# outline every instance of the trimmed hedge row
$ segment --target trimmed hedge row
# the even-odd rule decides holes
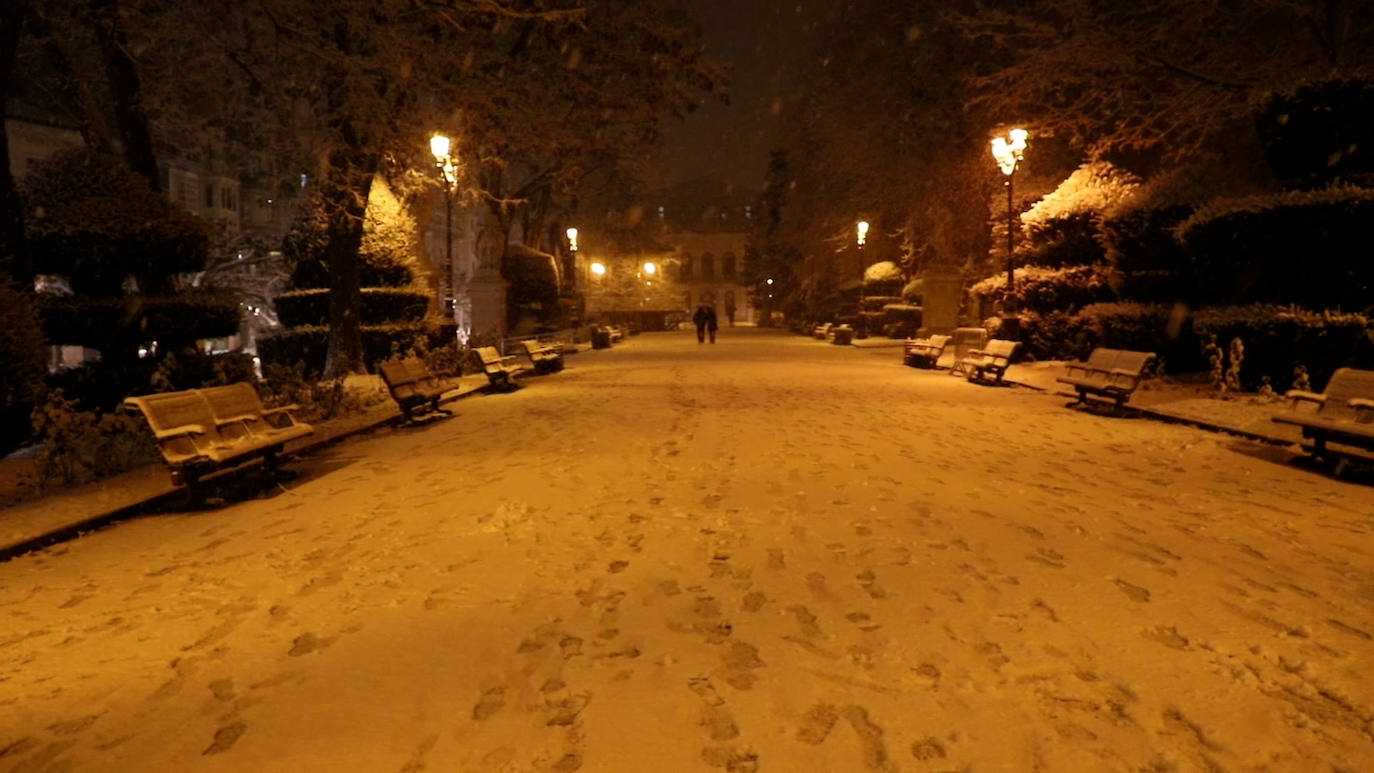
[[[1034,359],[1083,359],[1097,346],[1155,352],[1161,357],[1163,370],[1172,373],[1200,372],[1209,368],[1205,347],[1214,339],[1228,359],[1231,339],[1239,338],[1245,346],[1240,369],[1242,388],[1253,390],[1266,383],[1280,391],[1292,387],[1297,366],[1302,365],[1314,385],[1322,385],[1336,368],[1344,366],[1374,368],[1374,324],[1366,315],[1304,310],[1299,308],[1258,305],[1202,308],[1193,313],[1181,305],[1108,303],[1091,305],[1078,312],[1021,313],[1021,339],[1027,355]]]
[[[1110,270],[1106,266],[1099,264],[1062,268],[1024,267],[1016,271],[1014,292],[1017,309],[1041,314],[1082,308],[1089,305],[1113,300],[1115,296],[1110,285]],[[1006,275],[1000,272],[977,283],[970,288],[970,294],[988,304],[1002,305],[1006,297]]]
[[[1363,315],[1335,312],[1315,312],[1299,308],[1255,305],[1251,306],[1201,309],[1193,316],[1193,327],[1198,340],[1203,346],[1214,337],[1229,361],[1229,342],[1235,338],[1240,338],[1245,348],[1240,369],[1241,387],[1251,390],[1259,388],[1266,377],[1273,388],[1281,390],[1292,387],[1296,366],[1303,366],[1314,385],[1324,385],[1336,368],[1343,366],[1370,367],[1374,364],[1374,329],[1369,318]]]
[[[363,325],[377,326],[395,322],[415,322],[423,319],[428,308],[430,296],[427,292],[407,287],[364,287],[361,291],[361,320]],[[280,323],[287,328],[328,325],[330,293],[329,289],[307,289],[291,291],[278,295],[274,303]]]
[[[231,336],[239,330],[241,308],[235,298],[221,294],[190,292],[179,295],[163,297],[131,296],[120,298],[38,295],[38,306],[45,336],[52,345],[82,345],[103,349],[122,341],[159,341],[174,349],[199,339]]]
[[[402,352],[415,348],[432,349],[456,342],[456,324],[449,322],[437,322],[427,319],[420,322],[385,325],[363,325],[362,332],[364,365],[372,371],[378,363],[390,359],[396,351]],[[303,364],[307,375],[317,377],[323,373],[326,359],[329,328],[324,326],[306,326],[281,331],[257,339],[258,354],[264,368],[270,365],[293,366],[299,363]]]
[[[1200,209],[1179,226],[1178,233],[1192,256],[1190,284],[1196,291],[1190,300],[1199,305],[1262,303],[1294,304],[1311,308],[1367,309],[1374,305],[1374,261],[1370,260],[1368,224],[1374,221],[1374,191],[1349,187],[1218,201]]]

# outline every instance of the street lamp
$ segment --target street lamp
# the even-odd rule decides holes
[[[1027,146],[1028,132],[1023,129],[1017,128],[1010,130],[1007,137],[997,137],[991,141],[991,150],[1001,170],[1006,177],[1005,184],[1007,192],[1007,255],[1006,259],[1007,285],[1003,312],[1005,317],[1009,317],[1015,306],[1014,295],[1014,273],[1013,258],[1015,217],[1013,197],[1013,179],[1018,163],[1022,160]]]
[[[575,254],[578,250],[578,241],[577,241],[579,232],[577,228],[573,227],[568,227],[565,232],[568,241],[569,251]]]
[[[430,139],[430,148],[444,181],[445,205],[445,257],[438,288],[442,307],[447,312],[451,312],[454,306],[451,290],[453,264],[452,259],[452,196],[456,181],[456,160],[451,154],[451,140],[447,136],[435,133]]]
[[[865,329],[859,324],[862,320],[864,297],[864,288],[863,284],[864,274],[864,266],[863,249],[866,242],[869,229],[869,222],[861,220],[856,223],[856,240],[857,244],[859,268],[858,317],[856,321],[856,328]]]

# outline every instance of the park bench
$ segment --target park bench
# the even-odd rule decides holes
[[[995,384],[1000,383],[1011,358],[1019,346],[1019,342],[1005,339],[991,339],[981,348],[971,350],[954,364],[951,370],[952,374],[966,376],[967,380]]]
[[[456,379],[444,378],[432,373],[424,360],[418,357],[385,361],[378,365],[379,372],[391,396],[400,409],[406,422],[414,420],[416,408],[425,413],[449,413],[439,407],[441,396],[459,387]]]
[[[282,443],[311,434],[314,430],[311,426],[295,419],[291,412],[300,409],[295,404],[270,408],[265,406],[253,385],[246,382],[239,382],[234,384],[198,389],[210,405],[212,413],[221,433],[232,438],[245,436]]]
[[[246,383],[233,389],[225,388],[196,389],[125,398],[125,409],[141,411],[153,434],[174,483],[192,488],[202,477],[260,459],[275,471],[278,456],[288,440],[312,434],[313,427],[297,421],[289,413],[295,406],[274,409],[263,408],[252,386]],[[245,388],[253,393],[251,400],[246,397]]]
[[[938,334],[923,338],[906,338],[903,360],[904,364],[913,367],[935,368],[952,336],[948,335]]]
[[[515,376],[525,370],[519,363],[516,357],[507,355],[503,357],[495,346],[485,346],[476,349],[491,388],[503,390],[507,390],[516,388]]]
[[[1078,397],[1072,405],[1087,404],[1090,399],[1113,402],[1115,411],[1119,411],[1139,385],[1149,364],[1156,358],[1153,352],[1109,349],[1100,347],[1092,350],[1086,361],[1066,363],[1066,372],[1056,380],[1073,387]]]
[[[833,323],[826,323],[822,325],[817,325],[812,328],[811,335],[813,337],[820,340],[825,340],[829,337],[834,326]]]
[[[1291,400],[1290,410],[1272,416],[1272,421],[1300,427],[1304,438],[1312,442],[1304,447],[1313,456],[1319,458],[1335,455],[1345,457],[1350,455],[1328,449],[1326,442],[1330,441],[1374,452],[1374,371],[1351,368],[1338,368],[1332,375],[1323,392],[1319,394],[1301,390],[1290,390],[1284,395]]]
[[[556,342],[542,342],[536,339],[526,339],[519,342],[535,373],[551,373],[561,371],[564,366],[562,345]]]

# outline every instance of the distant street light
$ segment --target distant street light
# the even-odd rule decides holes
[[[451,153],[451,140],[446,136],[437,133],[430,139],[430,148],[443,177],[445,198],[445,256],[438,287],[439,298],[443,311],[451,313],[454,307],[454,302],[451,290],[453,265],[452,258],[452,198],[457,179],[456,174],[456,160]]]
[[[606,266],[600,262],[592,262],[589,267],[591,272],[592,273],[598,276],[602,276],[606,274],[607,270]]]
[[[1028,131],[1017,128],[1009,131],[1008,137],[997,137],[991,141],[991,150],[1001,170],[1006,177],[1005,184],[1007,192],[1007,255],[1006,259],[1007,285],[1003,313],[1004,318],[1008,318],[1015,309],[1014,290],[1014,266],[1013,261],[1015,218],[1013,195],[1013,180],[1018,163],[1023,159],[1028,139]]]
[[[861,325],[864,300],[864,288],[863,284],[864,274],[864,262],[863,249],[866,242],[869,229],[869,222],[861,220],[856,223],[856,237],[858,253],[859,271],[859,285],[857,311],[856,328],[861,331],[866,330],[865,326]]]
[[[570,252],[575,253],[578,251],[578,241],[577,241],[579,232],[577,228],[573,227],[566,228],[565,234],[567,238]]]
[[[652,262],[645,262],[642,267],[644,273],[651,276],[655,274],[657,270],[656,264]]]

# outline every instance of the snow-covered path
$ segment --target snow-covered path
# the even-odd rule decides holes
[[[854,350],[769,331],[723,329],[718,345],[698,345],[690,332],[641,335],[612,350],[576,355],[567,370],[514,393],[455,402],[455,418],[351,441],[296,464],[302,477],[275,495],[202,512],[145,517],[0,566],[0,771],[612,771],[1361,771],[1374,765],[1374,491],[1279,464],[1271,450],[1190,428],[1066,411],[1060,398],[899,367],[897,350]]]

